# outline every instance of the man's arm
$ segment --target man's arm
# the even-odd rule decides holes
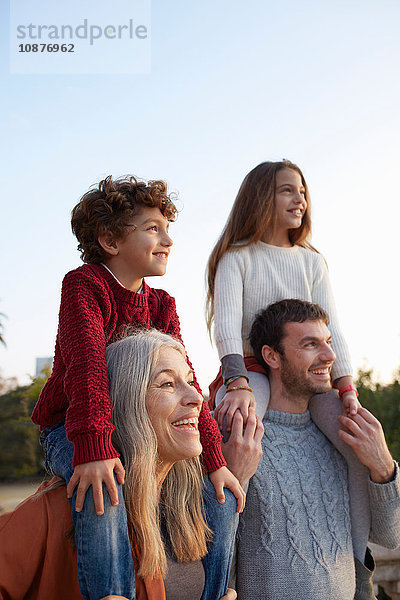
[[[264,433],[264,428],[260,419],[256,416],[254,407],[250,407],[245,429],[243,431],[243,418],[239,410],[235,412],[232,422],[232,427],[228,441],[222,444],[222,451],[227,462],[227,465],[230,470],[237,478],[243,487],[247,484],[249,480],[256,471],[262,455],[261,441]]]
[[[351,446],[358,458],[370,471],[369,493],[371,514],[371,524],[370,541],[374,542],[388,548],[394,548],[400,545],[400,479],[399,470],[388,449],[381,424],[366,408],[360,408],[358,413],[352,418],[341,416],[339,420],[344,428],[338,432],[341,439]]]

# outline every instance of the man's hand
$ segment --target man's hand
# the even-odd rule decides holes
[[[338,418],[343,428],[338,431],[340,438],[350,446],[354,451],[360,462],[366,466],[370,472],[371,480],[376,483],[386,483],[392,480],[395,472],[395,467],[393,459],[388,449],[381,424],[369,411],[361,406],[356,415],[351,418],[344,416],[339,416]]]
[[[104,506],[102,484],[105,483],[110,499],[112,506],[118,505],[118,493],[113,474],[114,470],[119,484],[124,484],[125,471],[119,458],[114,459],[100,460],[77,465],[67,487],[67,495],[70,499],[74,492],[75,487],[78,485],[75,508],[78,513],[82,510],[86,493],[91,484],[92,485],[95,508],[97,514],[101,516],[104,512]]]
[[[217,422],[220,429],[222,430],[225,414],[226,416],[226,431],[231,431],[233,418],[238,410],[242,416],[243,423],[246,424],[248,417],[250,407],[255,407],[256,403],[253,393],[246,390],[236,390],[231,392],[226,393],[220,404],[214,409],[214,418]]]
[[[229,468],[238,479],[242,486],[245,486],[249,480],[256,471],[262,455],[261,441],[264,433],[264,427],[261,421],[256,415],[254,407],[250,407],[247,422],[243,432],[243,417],[239,411],[236,412],[233,419],[231,433],[228,442],[221,445],[223,453]]]
[[[215,489],[218,502],[222,505],[225,501],[224,487],[228,489],[233,493],[237,500],[237,512],[240,513],[244,510],[246,495],[238,480],[227,467],[224,466],[213,472],[209,473],[209,477]]]

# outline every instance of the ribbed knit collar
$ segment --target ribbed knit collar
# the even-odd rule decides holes
[[[289,426],[306,427],[311,421],[309,409],[305,412],[300,414],[296,414],[284,412],[273,410],[267,410],[264,419],[269,422],[271,422],[282,425]]]
[[[103,265],[92,264],[87,266],[98,276],[105,280],[113,292],[114,296],[122,301],[139,306],[147,305],[149,294],[149,287],[143,278],[142,294],[130,290],[120,285],[114,277]]]
[[[260,241],[255,245],[260,245],[260,247],[267,248],[268,248],[269,251],[279,253],[279,252],[288,253],[297,253],[299,250],[300,246],[296,245],[295,245],[288,247],[272,245],[261,241]]]

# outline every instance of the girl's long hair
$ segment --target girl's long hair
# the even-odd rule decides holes
[[[311,231],[311,209],[309,191],[302,172],[298,166],[290,161],[285,160],[277,162],[264,162],[260,164],[247,174],[240,187],[228,219],[220,236],[212,251],[208,262],[206,274],[207,285],[206,314],[207,325],[210,336],[214,313],[214,301],[215,279],[218,264],[223,255],[235,245],[246,246],[256,243],[262,239],[266,232],[273,232],[276,220],[275,203],[276,173],[285,168],[294,170],[300,175],[305,191],[307,205],[300,228],[289,230],[289,240],[294,245],[299,245],[316,251],[310,243]]]
[[[133,529],[140,556],[139,577],[153,578],[160,568],[162,574],[166,573],[166,558],[164,542],[168,544],[179,562],[198,560],[207,553],[206,543],[210,538],[210,531],[205,522],[202,500],[202,472],[199,457],[179,461],[172,467],[162,485],[161,496],[156,477],[157,457],[157,439],[146,409],[146,398],[161,348],[173,348],[186,359],[185,350],[181,344],[169,336],[154,330],[140,332],[110,344],[107,349],[107,359],[110,393],[113,404],[112,422],[116,426],[112,436],[113,443],[121,454],[126,473],[124,493],[129,525]],[[160,509],[161,505],[167,540],[163,540],[160,528]]]

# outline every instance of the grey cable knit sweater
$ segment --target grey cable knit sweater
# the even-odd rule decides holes
[[[263,456],[248,489],[246,507],[240,522],[239,531],[237,577],[238,600],[353,600],[355,593],[355,570],[350,529],[346,462],[310,419],[310,413],[292,414],[268,410],[264,420]],[[395,481],[382,485],[370,483],[370,497],[373,516],[371,540],[391,548],[400,543],[400,483],[397,471]]]

